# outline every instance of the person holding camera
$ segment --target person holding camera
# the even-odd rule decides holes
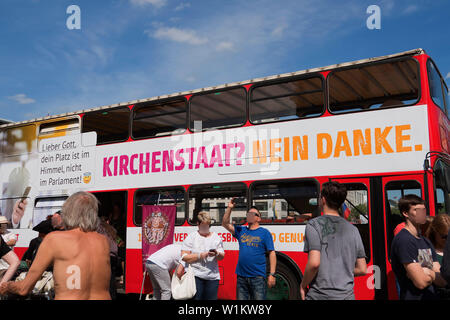
[[[217,300],[217,295],[220,277],[218,262],[223,259],[225,255],[222,240],[217,233],[210,231],[211,219],[209,213],[205,212],[199,212],[197,218],[198,231],[189,234],[184,241],[181,250],[182,260],[187,263],[191,264],[194,271],[196,286],[196,294],[194,297],[195,300]]]
[[[239,242],[239,255],[237,267],[236,266],[237,282],[236,294],[238,300],[266,300],[267,287],[271,289],[276,283],[275,273],[277,260],[271,233],[266,228],[260,227],[261,215],[259,211],[256,207],[251,207],[246,216],[248,226],[235,226],[230,221],[231,211],[235,206],[236,198],[232,198],[223,217],[222,226],[234,236]],[[270,268],[270,273],[267,278],[267,285],[266,287],[266,254],[268,252]]]

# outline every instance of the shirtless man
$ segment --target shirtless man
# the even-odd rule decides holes
[[[49,265],[53,264],[53,271],[55,287],[55,300],[107,300],[111,299],[109,292],[110,274],[109,244],[107,238],[96,232],[98,223],[98,201],[94,196],[86,192],[77,192],[67,199],[63,206],[61,215],[66,232],[52,232],[45,237],[39,248],[35,259],[25,279],[19,282],[7,282],[0,287],[0,294],[12,293],[22,295],[28,295]]]

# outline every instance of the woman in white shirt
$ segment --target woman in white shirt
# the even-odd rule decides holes
[[[216,300],[220,277],[218,262],[224,258],[225,254],[223,247],[222,239],[214,232],[210,232],[211,219],[209,213],[205,212],[200,212],[197,219],[198,231],[192,233],[187,236],[183,243],[182,250],[182,259],[193,267],[196,281],[196,291],[195,300]]]

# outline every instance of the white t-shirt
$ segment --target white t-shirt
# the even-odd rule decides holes
[[[182,251],[191,251],[191,253],[201,253],[209,251],[211,249],[216,249],[218,253],[224,253],[223,245],[222,240],[217,234],[213,232],[207,237],[201,236],[198,231],[190,233],[183,242]],[[220,280],[220,276],[217,259],[214,257],[208,257],[207,259],[196,262],[191,264],[192,268],[193,266],[195,276],[205,280]]]
[[[181,244],[171,244],[162,248],[151,255],[146,260],[152,262],[164,269],[171,270],[175,268],[180,263],[181,259]]]

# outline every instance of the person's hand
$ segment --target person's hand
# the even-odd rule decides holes
[[[185,273],[185,269],[181,263],[177,268],[176,273],[177,276],[180,280],[181,278],[184,274]]]
[[[217,256],[218,252],[217,254],[217,250],[214,249],[213,251],[209,251],[208,254],[208,256],[214,257]]]
[[[7,292],[7,282],[5,282],[1,284],[0,287],[0,295],[5,295]]]
[[[435,278],[436,276],[434,271],[428,268],[424,267],[422,267],[423,270],[425,274],[431,277],[432,281],[435,281]]]
[[[17,200],[13,208],[12,219],[12,221],[14,225],[18,225],[24,214],[25,209],[27,204],[28,203],[26,199],[24,200]]]
[[[270,288],[274,287],[276,283],[276,279],[273,275],[269,275],[268,278],[267,282],[268,286],[268,288]]]
[[[301,300],[305,300],[306,296],[306,295],[308,292],[308,288],[303,286],[302,284],[300,287],[300,296]]]
[[[235,201],[236,197],[233,197],[230,201],[228,205],[228,209],[229,208],[233,209],[235,206]]]

